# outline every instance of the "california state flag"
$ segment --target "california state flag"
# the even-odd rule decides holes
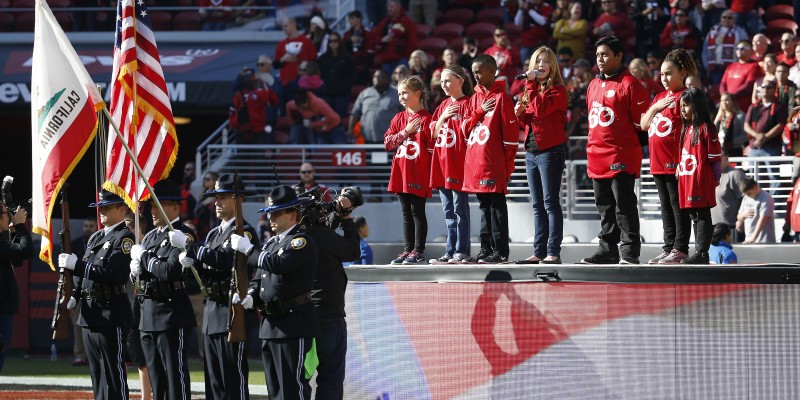
[[[59,191],[92,142],[96,132],[98,122],[96,112],[104,107],[103,101],[94,84],[64,32],[58,24],[49,7],[43,0],[35,0],[35,31],[32,70],[31,116],[32,136],[32,169],[33,173],[32,192],[32,217],[33,231],[42,236],[40,258],[54,268],[52,260],[53,251],[51,217]]]

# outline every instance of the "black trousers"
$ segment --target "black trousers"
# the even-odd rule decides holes
[[[154,399],[158,400],[167,399],[171,400],[180,399],[187,400],[191,398],[187,348],[186,348],[189,330],[187,327],[163,331],[149,332],[141,331],[141,344],[147,363]]]
[[[311,398],[311,386],[305,376],[304,365],[307,353],[311,347],[313,338],[274,339],[262,339],[262,359],[264,366],[266,384],[270,399],[293,400],[305,400]]]
[[[692,221],[695,235],[695,252],[708,252],[711,243],[711,239],[713,232],[713,225],[709,206],[702,208],[688,208],[686,210]]]
[[[229,343],[227,339],[228,333],[205,335],[204,345],[205,365],[208,383],[206,393],[206,399],[233,400],[244,400],[249,399],[248,380],[249,368],[246,351],[245,343]]]
[[[403,219],[404,243],[404,250],[409,251],[414,250],[420,253],[424,252],[426,243],[428,227],[425,207],[426,199],[416,195],[405,193],[398,194],[401,206]]]
[[[661,208],[661,215],[664,233],[663,235],[664,245],[662,249],[666,252],[676,249],[684,253],[688,253],[689,243],[691,235],[691,221],[686,209],[681,209],[679,204],[678,183],[677,177],[673,174],[653,175],[658,192]]]
[[[101,400],[128,399],[129,395],[129,389],[127,383],[127,369],[125,361],[127,330],[119,327],[106,327],[93,329],[84,327],[82,331],[86,354],[91,374],[94,398]]]
[[[509,236],[508,213],[505,193],[475,193],[479,203],[479,207],[481,215],[481,224],[480,233],[481,249],[497,251],[502,257],[509,257]]]
[[[621,252],[622,257],[639,258],[641,248],[640,225],[637,204],[637,197],[635,191],[635,175],[622,172],[612,178],[602,179],[593,179],[593,186],[596,206],[601,220],[601,230],[598,235],[600,252],[617,258]]]

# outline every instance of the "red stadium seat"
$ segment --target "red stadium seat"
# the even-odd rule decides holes
[[[788,32],[794,34],[796,34],[798,26],[797,22],[787,19],[778,19],[767,22],[767,31],[766,35],[771,38],[773,33],[774,34],[779,32],[780,34]]]
[[[441,55],[442,52],[447,45],[447,41],[444,39],[436,37],[433,37],[420,40],[417,45],[417,48],[422,50],[429,54],[437,55]]]
[[[479,42],[484,39],[489,38],[493,38],[494,30],[497,26],[490,23],[483,22],[479,22],[471,25],[466,29],[466,36],[474,38]]]
[[[425,24],[416,24],[417,31],[417,35],[418,39],[423,39],[429,37],[431,33],[431,27]]]
[[[15,18],[15,32],[33,32],[35,23],[35,15],[33,12],[19,13]]]
[[[201,25],[200,21],[200,17],[197,11],[184,11],[178,13],[175,17],[173,21],[173,28],[177,31],[194,31],[199,30]]]
[[[0,32],[14,32],[14,18],[11,14],[7,13],[0,13]]]
[[[464,32],[464,26],[456,23],[444,23],[433,29],[432,36],[437,38],[441,38],[447,41],[457,38],[462,37]]]
[[[7,8],[11,5],[10,0],[0,0],[0,8]]]
[[[441,19],[440,23],[455,23],[464,26],[468,25],[472,23],[474,18],[474,13],[472,10],[463,8],[455,8],[445,12]]]
[[[12,0],[11,3],[11,7],[14,8],[28,8],[33,9],[35,5],[35,0]]]
[[[479,52],[483,52],[494,44],[494,38],[490,37],[489,38],[485,38],[478,41],[478,46]]]
[[[503,10],[499,8],[485,8],[478,12],[475,18],[476,22],[484,22],[489,23],[495,26],[502,26],[504,17]]]
[[[172,30],[172,23],[171,25],[172,16],[169,12],[161,11],[153,11],[149,13],[151,24],[152,30],[157,31],[167,31]]]
[[[47,2],[50,7],[53,8],[65,8],[70,6],[70,0],[48,0]]]
[[[763,17],[765,22],[778,19],[786,19],[793,20],[794,16],[794,11],[792,5],[784,4],[779,4],[768,7]]]
[[[521,28],[517,25],[512,22],[510,22],[503,25],[503,29],[507,32],[509,39],[513,42],[518,39],[520,38],[521,32]]]
[[[448,47],[450,47],[456,50],[456,52],[460,54],[463,48],[463,43],[464,39],[463,37],[459,37],[448,41]]]

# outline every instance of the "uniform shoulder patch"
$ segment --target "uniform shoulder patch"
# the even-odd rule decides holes
[[[248,231],[245,230],[244,232],[244,236],[248,238],[248,240],[252,240],[252,234]]]
[[[306,243],[307,243],[305,238],[301,237],[293,239],[292,239],[291,243],[291,247],[294,249],[301,249],[301,248],[305,247]]]
[[[129,254],[133,245],[134,245],[134,241],[132,239],[128,238],[124,238],[121,243],[121,247],[124,254]]]

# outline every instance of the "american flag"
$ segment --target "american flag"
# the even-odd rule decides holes
[[[155,39],[147,9],[143,0],[118,0],[113,68],[111,85],[110,114],[134,154],[146,177],[151,185],[167,177],[176,160],[178,143],[172,111]],[[123,197],[130,207],[134,208],[134,199],[145,200],[150,194],[143,182],[143,177],[139,177],[125,149],[114,131],[109,126],[105,188]]]

